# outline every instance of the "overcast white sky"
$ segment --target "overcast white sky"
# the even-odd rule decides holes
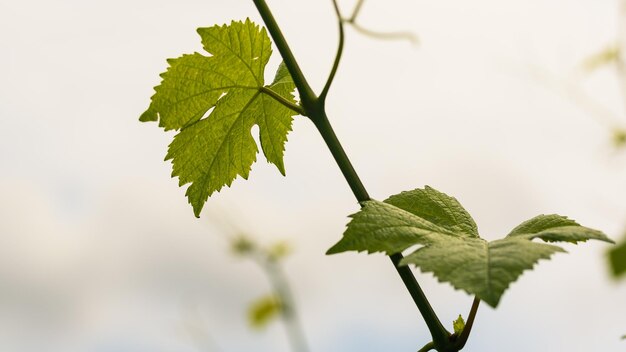
[[[282,327],[278,324],[261,333],[248,330],[244,312],[246,304],[269,289],[257,267],[232,257],[214,219],[226,216],[264,242],[287,238],[296,249],[287,265],[312,351],[341,352],[414,351],[428,341],[428,331],[386,257],[349,254],[326,257],[323,252],[341,236],[348,215],[359,208],[312,124],[298,117],[286,148],[286,179],[263,160],[255,164],[249,181],[240,180],[209,200],[201,219],[196,219],[163,158],[170,138],[154,125],[138,123],[168,58],[202,49],[195,28],[247,18],[260,21],[251,0],[162,1],[0,1],[0,351],[131,351],[289,351]],[[371,40],[349,29],[343,61],[328,102],[329,117],[371,195],[378,199],[427,184],[458,198],[475,219],[484,238],[499,238],[520,222],[540,213],[561,213],[619,239],[626,224],[626,151],[612,148],[609,131],[575,102],[546,82],[546,77],[567,80],[585,58],[615,41],[618,0],[529,0],[525,1],[367,0],[359,19],[364,26],[382,30],[409,30],[419,35],[421,45]],[[626,333],[626,282],[614,283],[608,277],[604,256],[606,244],[592,243],[568,248],[569,255],[558,255],[512,285],[497,310],[482,306],[466,351],[621,351],[626,345],[619,337]],[[268,1],[312,84],[318,89],[323,85],[335,53],[337,34],[331,1]],[[446,325],[469,309],[471,297],[418,272],[418,278]],[[604,68],[576,86],[626,122],[621,93],[613,71]],[[197,347],[182,327],[191,321],[204,330],[219,349]],[[275,55],[267,68],[270,76],[280,59]],[[340,1],[347,13],[354,2]]]

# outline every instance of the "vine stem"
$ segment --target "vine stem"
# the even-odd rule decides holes
[[[392,262],[397,271],[423,317],[433,338],[434,343],[440,346],[449,344],[449,332],[444,328],[414,276],[408,266],[399,266],[400,262],[403,258],[402,254],[398,253],[389,256]],[[358,175],[354,169],[336,135],[332,128],[324,111],[318,116],[314,115],[310,117],[325,141],[330,151],[357,199],[361,204],[366,201],[371,200]]]
[[[312,121],[320,133],[357,200],[360,204],[371,199],[338,139],[327,117],[325,109],[325,99],[318,98],[312,90],[300,68],[265,0],[253,0],[253,1],[278,49],[299,93],[301,102],[306,116]],[[458,351],[450,339],[450,333],[445,329],[408,266],[398,266],[403,257],[401,253],[389,256],[393,264],[423,317],[432,336],[434,345],[437,350],[443,352]],[[342,24],[340,22],[340,45],[330,75],[323,92],[327,92],[336,71],[343,48]],[[340,16],[336,3],[334,3],[336,12]]]

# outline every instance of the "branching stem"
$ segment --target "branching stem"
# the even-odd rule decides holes
[[[419,43],[418,37],[414,33],[398,31],[399,32],[385,32],[375,31],[362,26],[356,22],[348,21],[354,29],[362,34],[373,38],[385,40],[406,40],[415,45]]]
[[[356,4],[352,13],[349,18],[341,18],[341,22],[351,25],[354,29],[362,34],[373,38],[387,40],[407,40],[413,44],[417,44],[419,41],[417,37],[414,33],[408,32],[381,32],[372,30],[362,26],[363,25],[358,24],[356,20],[363,6],[364,0],[359,0]]]
[[[354,23],[361,9],[364,2],[364,0],[358,0],[350,17],[348,20],[348,22]]]
[[[339,8],[337,2],[337,0],[333,0],[333,4],[335,12],[337,17],[339,32],[339,36],[338,47],[334,62],[332,68],[326,83],[321,93],[319,98],[323,105],[325,101],[326,97],[334,79],[336,73],[342,56],[344,45],[344,22]]]
[[[324,100],[336,73],[342,55],[344,38],[343,27],[343,21],[336,0],[332,0],[338,18],[340,35],[339,46],[330,75],[319,98],[314,93],[307,82],[265,0],[253,0],[290,73],[299,92],[304,114],[312,121],[320,133],[357,200],[360,204],[371,199],[368,193],[351,163],[331,126],[326,114]],[[398,265],[402,259],[402,254],[398,253],[390,256],[392,262],[425,321],[433,339],[430,348],[442,352],[453,352],[459,350],[450,338],[450,334],[441,323],[409,267]],[[359,0],[351,17],[352,22],[356,18],[363,2]]]

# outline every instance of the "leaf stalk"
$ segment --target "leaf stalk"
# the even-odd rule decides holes
[[[259,91],[268,95],[284,106],[290,109],[303,116],[306,116],[306,113],[302,106],[293,103],[274,91],[270,88],[265,86],[260,88],[259,87]]]
[[[253,0],[253,1],[278,49],[281,56],[289,72],[293,79],[300,96],[301,101],[305,111],[312,108],[317,100],[317,98],[303,74],[293,54],[276,21],[265,0]]]
[[[344,39],[345,35],[344,30],[344,21],[337,3],[337,0],[333,0],[333,4],[337,19],[338,23],[339,33],[338,47],[336,55],[333,64],[332,68],[326,83],[320,95],[319,99],[324,103],[329,90],[339,66],[341,59],[343,51],[344,45]]]

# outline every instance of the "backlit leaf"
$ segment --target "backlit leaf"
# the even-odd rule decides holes
[[[156,88],[150,106],[140,117],[141,121],[157,121],[166,130],[179,130],[170,146],[165,160],[172,160],[173,168],[172,177],[178,177],[180,186],[190,184],[186,193],[197,217],[209,195],[225,186],[230,186],[237,175],[247,179],[252,165],[256,160],[258,147],[251,133],[252,126],[258,125],[261,148],[267,160],[275,165],[281,173],[285,174],[283,159],[285,143],[292,124],[292,118],[296,113],[268,94],[266,90],[271,90],[287,102],[296,104],[292,93],[295,87],[287,69],[281,64],[271,85],[264,86],[264,70],[271,54],[271,42],[264,29],[247,20],[243,22],[233,22],[229,25],[198,29],[204,48],[211,56],[195,53],[168,60],[169,68],[162,76],[163,80]]]

